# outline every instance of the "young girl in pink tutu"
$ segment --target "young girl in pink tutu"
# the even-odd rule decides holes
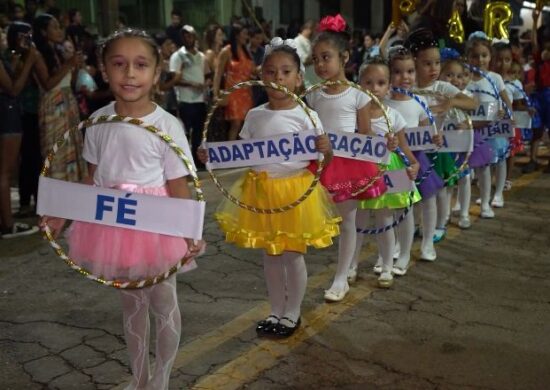
[[[375,163],[335,157],[322,173],[321,182],[333,196],[343,220],[341,226],[337,271],[331,287],[325,291],[324,298],[330,302],[341,301],[349,290],[347,276],[354,252],[356,241],[356,223],[357,199],[368,199],[380,196],[387,190],[382,178],[371,183],[380,171]],[[367,108],[370,98],[358,89],[345,85],[336,84],[312,91],[307,96],[308,104],[317,112],[326,131],[334,130],[353,133],[357,131],[362,134],[375,135],[370,130],[370,119]],[[345,81],[345,66],[350,58],[349,36],[346,32],[346,22],[339,14],[334,17],[328,15],[319,23],[319,33],[313,43],[313,60],[316,74],[325,81]],[[352,194],[369,185],[367,190],[356,196]]]
[[[186,177],[189,173],[184,164],[170,147],[156,135],[129,123],[95,125],[87,128],[83,155],[88,164],[90,175],[90,184],[132,192],[165,197],[190,198]],[[96,275],[102,275],[105,279],[134,280],[155,276],[166,271],[184,257],[191,257],[198,253],[199,247],[188,239],[140,231],[74,221],[67,233],[70,257]],[[133,290],[121,290],[124,332],[129,353],[133,379],[128,389],[168,389],[169,375],[178,349],[181,331],[181,321],[176,292],[176,279],[174,275],[164,281],[149,287]],[[176,118],[151,101],[152,91],[160,75],[159,49],[154,40],[142,31],[126,29],[115,33],[106,40],[102,48],[103,76],[109,83],[116,100],[95,112],[92,116],[117,115],[138,118],[170,135],[192,162],[190,150],[182,126]],[[156,363],[154,372],[150,375],[149,358],[149,311],[153,312],[156,322]],[[55,234],[60,233],[64,220],[45,217],[43,221],[53,227]],[[192,260],[182,267],[183,272],[197,266]]]

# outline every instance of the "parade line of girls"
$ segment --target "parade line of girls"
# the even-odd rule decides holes
[[[443,128],[450,108],[472,109],[476,100],[498,100],[499,96],[481,95],[478,90],[491,91],[494,83],[503,101],[510,105],[502,77],[489,71],[491,44],[478,32],[467,44],[468,61],[489,74],[493,84],[473,72],[470,77],[457,56],[446,55],[442,73],[440,51],[428,30],[413,32],[403,46],[391,49],[388,62],[378,56],[361,67],[359,83],[388,106],[383,108],[370,102],[370,97],[355,88],[337,82],[345,81],[344,68],[351,54],[344,20],[339,15],[321,20],[319,34],[313,44],[313,62],[317,76],[334,83],[310,92],[305,99],[314,110],[308,115],[289,95],[266,87],[268,102],[249,111],[238,135],[244,140],[298,132],[314,128],[384,136],[390,151],[389,170],[405,169],[410,180],[422,179],[412,192],[388,193],[376,163],[333,157],[328,135],[318,135],[315,146],[327,164],[321,176],[321,182],[301,204],[283,213],[258,214],[237,206],[225,198],[218,207],[215,216],[228,242],[240,247],[262,249],[264,273],[270,310],[269,315],[256,324],[257,335],[284,338],[291,336],[301,325],[301,305],[307,288],[307,271],[304,256],[308,247],[325,248],[333,245],[333,238],[340,235],[336,272],[333,283],[324,295],[325,301],[336,302],[343,300],[357,277],[358,258],[364,236],[355,229],[366,226],[371,214],[378,228],[392,225],[395,219],[416,203],[420,206],[422,225],[421,260],[436,260],[434,241],[440,240],[450,216],[448,187],[460,181],[460,228],[469,228],[469,171],[457,172],[455,156],[410,151],[404,132],[405,128],[429,124],[430,114],[405,92],[415,88],[440,94],[428,94],[418,100],[431,105],[438,127]],[[159,196],[190,198],[186,177],[189,173],[173,151],[158,137],[125,123],[95,125],[86,131],[83,153],[90,175],[84,182],[88,184]],[[202,242],[158,234],[73,221],[66,233],[71,257],[80,259],[87,268],[104,277],[134,279],[163,272],[183,257],[190,258],[181,271],[196,268],[194,258],[205,248]],[[121,290],[124,332],[131,363],[132,381],[127,389],[167,389],[170,373],[180,341],[181,321],[174,274],[162,283],[136,290]],[[138,118],[168,133],[191,160],[191,154],[181,123],[151,100],[151,92],[160,75],[158,46],[142,31],[126,29],[107,38],[102,50],[103,76],[110,85],[115,101],[95,112],[93,116],[114,114]],[[311,185],[317,165],[304,161],[259,165],[245,173],[231,188],[231,194],[252,207],[268,209],[284,206],[299,198]],[[393,286],[393,275],[405,275],[408,270],[415,227],[415,216],[411,210],[396,229],[382,229],[376,236],[379,254],[374,270],[381,288]],[[481,190],[481,217],[494,218],[489,199],[491,163],[496,167],[496,191],[492,204],[497,208],[503,206],[502,191],[506,176],[507,140],[477,141],[469,163],[477,169]],[[296,93],[303,85],[303,70],[294,41],[275,38],[267,45],[261,69],[262,80],[279,84]],[[149,360],[149,309],[156,319],[156,366],[151,374]],[[65,220],[43,216],[41,226],[49,225],[57,236],[62,231]],[[198,157],[205,164],[208,159],[208,150],[199,148]],[[386,122],[383,110],[387,110],[391,129]],[[434,143],[441,145],[441,137],[434,137]],[[402,88],[401,92],[392,91],[392,86]]]

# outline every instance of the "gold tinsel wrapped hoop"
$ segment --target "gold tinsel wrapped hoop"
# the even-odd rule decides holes
[[[260,208],[252,206],[241,201],[229,193],[229,192],[220,182],[212,169],[207,166],[207,171],[218,189],[225,197],[238,206],[249,211],[260,214],[274,214],[288,211],[294,208],[303,202],[312,192],[319,181],[323,166],[323,155],[319,153],[318,164],[318,168],[310,186],[301,196],[290,204],[275,208]],[[283,86],[275,83],[267,83],[257,80],[251,80],[236,84],[227,90],[220,91],[220,95],[214,102],[208,113],[204,126],[203,133],[203,145],[207,140],[208,130],[213,115],[221,102],[233,92],[242,89],[257,86],[270,88],[284,93],[295,101],[304,111],[311,121],[314,127],[317,128],[317,124],[309,109],[302,99]],[[319,130],[320,135],[325,133]]]
[[[302,98],[306,97],[309,93],[327,86],[344,85],[354,88],[368,95],[374,102],[377,105],[382,109],[384,119],[387,125],[388,130],[390,134],[396,133],[395,132],[388,115],[386,107],[376,96],[366,89],[357,84],[347,80],[341,80],[333,81],[327,80],[309,87],[302,95]],[[368,181],[369,182],[363,187],[351,194],[354,197],[358,196],[373,186],[383,176],[386,171],[386,166],[382,164],[377,164],[379,168],[379,173]]]
[[[113,123],[128,123],[144,129],[154,134],[167,143],[170,147],[184,163],[191,176],[195,190],[196,201],[204,201],[204,197],[200,182],[194,165],[184,153],[182,149],[176,144],[168,134],[164,133],[152,125],[148,125],[138,119],[114,115],[102,116],[85,120],[65,132],[56,142],[53,147],[49,152],[46,158],[40,176],[47,176],[49,172],[52,160],[57,152],[65,143],[69,139],[71,132],[78,131],[98,124]],[[120,289],[136,289],[150,286],[165,280],[180,269],[184,265],[192,258],[185,257],[181,259],[177,263],[164,273],[142,280],[108,280],[93,274],[88,270],[78,265],[66,254],[64,250],[56,241],[49,226],[45,225],[42,229],[43,236],[47,239],[50,245],[61,259],[74,270],[89,279],[104,285],[114,287]]]

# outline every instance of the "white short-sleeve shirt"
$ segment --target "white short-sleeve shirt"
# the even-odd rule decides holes
[[[427,114],[423,107],[414,99],[411,98],[407,100],[402,100],[386,99],[384,102],[386,105],[398,111],[403,117],[406,123],[406,127],[418,127],[420,122],[428,118]],[[424,102],[427,106],[427,102],[424,97],[420,96],[420,100]]]
[[[516,101],[525,99],[523,92],[522,94],[523,88],[523,86],[520,80],[514,79],[515,80],[505,82],[505,86],[509,97],[511,101]]]
[[[183,162],[169,146],[156,135],[138,126],[126,123],[116,122],[117,123],[99,124],[88,127],[86,131],[83,155],[85,160],[97,166],[94,176],[94,184],[104,187],[112,187],[122,184],[134,184],[144,187],[159,187],[165,185],[166,181],[190,174]],[[192,163],[193,158],[182,126],[178,119],[157,105],[154,111],[140,119],[146,124],[152,125],[170,136]],[[115,114],[115,102],[111,103],[93,113],[92,117]]]
[[[268,102],[250,110],[247,114],[242,128],[239,134],[240,138],[245,139],[251,139],[271,137],[277,135],[289,133],[296,133],[304,130],[313,129],[314,125],[303,109],[299,105],[292,109],[284,110],[273,110],[268,107]],[[307,161],[298,161],[296,162],[290,162],[260,165],[253,167],[254,170],[259,172],[263,171],[267,172],[274,177],[287,175],[304,168],[310,163]],[[309,110],[316,123],[318,129],[322,130],[323,126],[316,112]]]
[[[357,128],[357,111],[365,106],[371,100],[369,96],[355,88],[350,87],[340,93],[334,95],[326,93],[321,88],[307,95],[308,104],[317,112],[325,129],[328,131],[334,130],[348,132],[355,132]]]
[[[403,117],[398,111],[391,107],[387,107],[388,116],[394,132],[398,132],[403,130],[407,125],[407,123]],[[385,136],[389,131],[386,121],[383,115],[377,118],[371,118],[371,125],[372,129],[377,135],[381,136]]]
[[[474,92],[476,90],[480,90],[490,92],[493,96],[495,92],[490,82],[484,77],[476,81],[471,80],[467,87],[467,89],[473,92],[476,97],[480,102],[489,102],[499,100],[494,97],[485,93]],[[506,90],[504,82],[502,78],[499,74],[492,72],[487,72],[487,74],[495,84],[497,88],[499,93]]]

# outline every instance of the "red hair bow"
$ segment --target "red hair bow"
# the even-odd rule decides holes
[[[327,16],[321,20],[319,24],[318,31],[328,31],[341,32],[345,31],[346,27],[346,22],[343,17],[339,13],[335,16]]]

